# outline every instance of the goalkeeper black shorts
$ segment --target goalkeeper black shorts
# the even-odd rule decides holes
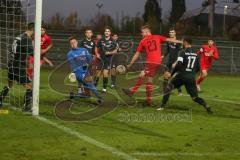
[[[22,85],[26,84],[31,83],[31,81],[27,75],[26,70],[26,68],[21,68],[9,67],[8,70],[8,80],[12,81],[16,81],[18,83]]]

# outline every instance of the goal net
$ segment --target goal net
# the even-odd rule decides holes
[[[3,107],[13,106],[21,109],[25,105],[26,101],[27,88],[33,91],[33,99],[30,95],[31,107],[33,103],[33,114],[38,115],[38,95],[39,81],[35,78],[39,79],[39,75],[35,74],[32,79],[28,82],[27,73],[28,65],[28,61],[29,55],[34,55],[34,59],[40,59],[40,37],[41,15],[41,11],[42,0],[0,0],[0,65],[1,73],[0,85],[1,95],[0,99]],[[27,25],[34,22],[35,26],[33,29],[35,32],[34,36],[27,34],[24,35],[31,41],[25,41],[28,43],[24,43],[25,40],[23,35],[28,29]],[[34,73],[40,69],[38,68],[34,68],[38,65],[37,60],[33,66]],[[34,84],[32,89],[26,86],[26,84]],[[32,48],[31,53],[29,48]]]

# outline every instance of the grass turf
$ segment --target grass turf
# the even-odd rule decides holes
[[[204,98],[213,109],[215,115],[208,115],[201,106],[196,104],[187,96],[179,97],[174,94],[171,97],[168,105],[168,109],[162,112],[156,112],[155,107],[160,103],[161,99],[158,91],[154,92],[153,107],[144,107],[143,97],[145,93],[141,92],[137,94],[139,103],[132,107],[126,107],[126,103],[132,103],[132,101],[124,97],[119,90],[108,90],[112,93],[104,96],[106,100],[105,107],[111,107],[118,106],[114,110],[95,119],[85,122],[70,122],[59,119],[55,115],[54,108],[56,103],[66,98],[70,87],[62,84],[64,79],[62,74],[52,76],[62,78],[54,78],[54,84],[48,83],[51,79],[49,77],[49,71],[42,71],[41,76],[40,105],[40,115],[58,124],[69,128],[126,153],[138,159],[145,160],[153,160],[164,159],[169,160],[182,159],[186,160],[199,159],[238,159],[239,155],[240,135],[239,124],[240,126],[240,104],[239,77],[211,75],[203,82],[202,86],[203,92],[199,95]],[[56,160],[63,159],[70,160],[81,159],[85,160],[114,159],[123,159],[118,156],[76,137],[66,133],[61,130],[42,122],[31,116],[22,114],[21,112],[14,110],[9,106],[4,109],[11,109],[9,114],[0,114],[0,150],[1,160],[29,160],[27,159]],[[94,100],[81,100],[75,100],[72,110],[76,114],[80,112],[91,110],[95,108]],[[21,104],[19,100],[23,95],[22,87],[16,86],[13,90],[9,99],[5,100],[17,104]],[[119,81],[119,87],[127,87],[133,85],[134,80],[121,77]],[[117,103],[115,102],[120,98],[125,99]],[[6,79],[2,79],[2,85],[5,83]],[[226,103],[220,100],[228,100]]]

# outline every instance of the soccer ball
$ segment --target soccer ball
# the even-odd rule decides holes
[[[75,73],[70,73],[69,75],[69,79],[71,83],[73,83],[77,81],[77,79]]]
[[[116,68],[116,70],[118,74],[122,74],[126,73],[126,67],[123,65],[118,65]]]

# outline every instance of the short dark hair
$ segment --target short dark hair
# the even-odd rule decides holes
[[[172,27],[168,30],[171,31],[176,31],[174,27]]]
[[[192,38],[190,36],[186,36],[183,38],[183,42],[184,41],[191,45],[192,43]]]
[[[77,40],[77,37],[75,36],[70,36],[68,39],[69,43],[71,40]]]
[[[141,30],[146,29],[147,29],[151,30],[151,26],[147,24],[145,26],[144,24],[141,28]]]
[[[110,26],[106,26],[104,29],[104,31],[108,29],[112,32],[112,28]]]
[[[92,27],[89,26],[84,29],[86,31],[84,32],[89,31],[93,31]]]
[[[27,30],[29,31],[34,30],[35,24],[32,22],[27,25]]]
[[[112,36],[116,35],[119,36],[119,34],[117,33],[113,33]]]
[[[41,28],[45,29],[46,31],[46,25],[44,24],[42,24]]]
[[[208,40],[210,40],[214,41],[214,37],[208,37]]]

